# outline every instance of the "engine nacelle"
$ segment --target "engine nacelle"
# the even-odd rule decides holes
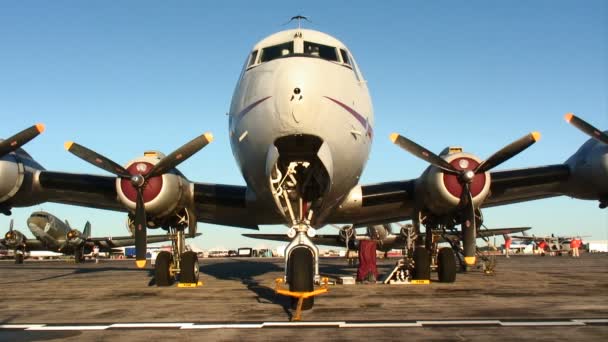
[[[9,154],[0,158],[0,203],[12,198],[20,188],[23,182],[25,173],[23,164],[18,161],[14,154]]]
[[[189,183],[179,173],[166,173],[161,176],[153,177],[148,179],[148,183],[143,192],[143,196],[146,212],[149,220],[155,217],[163,217],[174,213],[176,209],[187,205],[186,196],[189,187]],[[158,152],[146,152],[143,157],[137,158],[129,162],[125,168],[128,172],[134,175],[140,174],[143,175],[149,173],[153,166],[157,164],[164,156]],[[137,197],[137,191],[129,179],[121,179],[119,177],[116,181],[116,187],[118,196],[123,205],[133,212],[135,210]]]
[[[567,185],[566,193],[573,197],[581,199],[598,199],[605,202],[608,201],[608,145],[590,138],[574,155],[573,155],[565,162],[570,166],[571,174],[571,178]]]
[[[24,234],[16,230],[11,230],[6,233],[3,242],[2,240],[2,244],[6,246],[7,248],[14,249],[24,245],[27,239],[26,238]]]
[[[71,229],[66,235],[66,244],[72,247],[79,247],[83,245],[84,244],[84,240],[82,237],[82,233],[75,229]]]
[[[430,166],[424,172],[420,178],[416,186],[417,195],[423,198],[425,208],[434,214],[439,215],[447,214],[453,211],[459,205],[463,187],[459,180],[457,175],[448,174],[434,166]],[[457,152],[452,152],[455,148],[447,148],[449,154],[443,153],[441,155],[445,160],[458,170],[473,170],[481,163],[480,159],[471,154],[463,152],[459,148]],[[488,197],[491,181],[489,171],[475,175],[470,185],[470,190],[473,198],[474,206],[478,206]]]

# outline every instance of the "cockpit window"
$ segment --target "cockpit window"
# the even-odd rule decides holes
[[[262,49],[260,61],[261,63],[269,61],[285,56],[293,54],[294,50],[293,45],[294,47],[293,41],[288,42],[272,46]]]
[[[316,43],[309,42],[305,41],[304,44],[304,54],[309,55],[316,56],[326,60],[333,61],[338,61],[338,57],[336,52],[336,48]]]
[[[249,67],[255,64],[256,62],[257,57],[258,53],[258,50],[256,50],[252,52],[249,59],[248,66]]]
[[[349,65],[351,64],[349,58],[348,59],[348,54],[344,49],[340,49],[340,53],[342,58],[343,63],[347,65]]]

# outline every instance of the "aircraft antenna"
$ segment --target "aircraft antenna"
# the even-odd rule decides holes
[[[283,26],[286,25],[295,20],[297,20],[298,24],[298,30],[302,29],[301,28],[301,21],[304,20],[308,21],[308,22],[312,23],[313,22],[306,17],[301,15],[296,15],[298,16],[293,16],[289,21],[284,24],[283,25]]]

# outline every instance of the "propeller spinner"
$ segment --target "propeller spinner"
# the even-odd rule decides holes
[[[65,149],[80,158],[125,180],[129,180],[131,184],[136,190],[137,195],[134,220],[135,226],[136,263],[139,268],[145,267],[146,263],[147,233],[147,223],[144,198],[143,194],[150,179],[154,177],[160,176],[176,167],[191,156],[213,141],[213,137],[211,133],[205,133],[195,138],[162,159],[151,168],[149,172],[143,174],[139,173],[133,174],[128,171],[123,167],[108,158],[74,142],[65,142]]]

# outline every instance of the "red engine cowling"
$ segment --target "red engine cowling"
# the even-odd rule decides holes
[[[434,214],[441,215],[450,213],[459,205],[463,187],[457,175],[448,174],[434,166],[430,166],[423,174],[420,179],[417,189],[418,195],[423,198],[425,207]],[[489,172],[476,174],[469,186],[473,198],[474,206],[478,206],[488,197],[491,181]],[[459,170],[474,170],[482,161],[472,154],[462,152],[458,152],[446,156],[442,156],[446,161]]]
[[[189,184],[181,175],[173,173],[168,173],[148,179],[148,183],[143,192],[146,213],[150,222],[152,218],[167,216],[174,213],[176,209],[186,205],[186,194],[188,190]],[[116,188],[119,199],[129,210],[133,212],[136,206],[137,191],[129,179],[122,179],[118,178],[116,181]],[[143,175],[149,173],[152,168],[163,156],[156,154],[148,155],[148,153],[142,157],[133,160],[128,163],[125,168],[128,172],[134,175],[140,174]]]
[[[24,175],[24,168],[22,163],[18,162],[14,155],[9,154],[0,158],[0,203],[9,199],[15,195],[23,183]]]

